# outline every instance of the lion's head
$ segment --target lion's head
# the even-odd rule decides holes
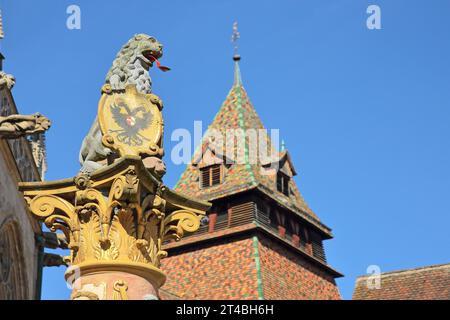
[[[161,57],[163,53],[162,48],[164,47],[154,37],[144,34],[136,34],[123,46],[117,55],[112,67],[109,71],[106,78],[106,83],[111,85],[113,90],[123,90],[127,84],[135,84],[139,92],[146,93],[151,93],[151,80],[147,72],[149,68],[153,66],[153,62]]]
[[[163,47],[161,43],[155,38],[151,36],[144,34],[137,34],[127,42],[127,44],[123,47],[121,51],[124,55],[121,57],[127,56],[131,58],[137,58],[142,62],[142,66],[147,70],[152,66],[155,59],[159,59],[163,54]]]

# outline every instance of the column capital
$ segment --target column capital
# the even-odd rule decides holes
[[[161,247],[165,241],[180,240],[186,232],[194,232],[199,228],[201,219],[210,207],[209,203],[189,199],[169,189],[147,170],[139,156],[125,156],[110,165],[98,170],[90,176],[81,174],[73,178],[47,182],[36,182],[20,183],[19,188],[23,193],[32,215],[44,223],[53,232],[62,231],[67,240],[70,255],[63,258],[69,266],[65,276],[70,283],[79,285],[71,297],[77,299],[83,298],[92,299],[95,295],[100,299],[130,298],[137,299],[142,298],[146,295],[157,295],[157,289],[165,282],[165,276],[159,268],[161,260],[168,255]],[[149,283],[147,292],[134,292],[132,286],[137,281]],[[87,286],[92,289],[84,290],[82,286]],[[92,290],[101,285],[103,289]]]

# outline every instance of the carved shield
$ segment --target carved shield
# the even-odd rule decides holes
[[[150,99],[151,95],[138,93],[135,86],[127,86],[125,93],[104,93],[100,99],[98,112],[101,131],[103,135],[102,141],[104,145],[119,152],[120,156],[131,155],[162,155],[161,143],[163,130],[163,121],[161,112],[156,104],[152,103]]]

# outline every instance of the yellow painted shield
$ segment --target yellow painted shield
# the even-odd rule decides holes
[[[149,95],[139,93],[134,86],[127,86],[125,93],[104,93],[99,102],[99,108],[98,112],[101,131],[103,135],[102,141],[104,145],[119,152],[120,156],[131,155],[155,155],[160,153],[161,140],[163,129],[163,124],[162,115],[157,105],[151,102]]]

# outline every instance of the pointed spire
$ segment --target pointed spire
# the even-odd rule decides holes
[[[271,137],[268,133],[242,85],[241,75],[239,63],[240,59],[235,42],[240,36],[234,23],[232,39],[234,48],[234,83],[225,100],[213,120],[208,127],[209,132],[220,133],[225,140],[222,141],[222,151],[228,159],[235,161],[222,177],[222,182],[218,185],[204,190],[199,183],[200,170],[198,164],[206,154],[205,150],[211,146],[210,135],[205,133],[194,153],[192,163],[188,165],[175,186],[175,190],[191,197],[206,200],[210,200],[222,198],[260,187],[273,195],[275,201],[287,204],[285,196],[277,192],[274,175],[270,173],[272,168],[272,163],[276,163],[278,159],[273,157],[280,152],[279,144],[272,144]],[[244,132],[244,136],[254,130],[257,132],[257,149],[264,144],[258,144],[264,142],[266,155],[263,159],[260,155],[254,153],[254,149],[251,145],[251,139],[243,143],[234,143],[236,138],[229,139],[231,133]],[[294,206],[314,219],[319,220],[305,202],[292,179],[292,196],[289,201],[289,207]],[[233,141],[231,150],[227,150],[227,141]],[[284,141],[281,148],[285,149]],[[283,152],[287,154],[287,150]]]
[[[240,69],[239,64],[239,60],[235,60],[234,80],[233,86],[235,87],[237,86],[241,86],[242,84]]]

